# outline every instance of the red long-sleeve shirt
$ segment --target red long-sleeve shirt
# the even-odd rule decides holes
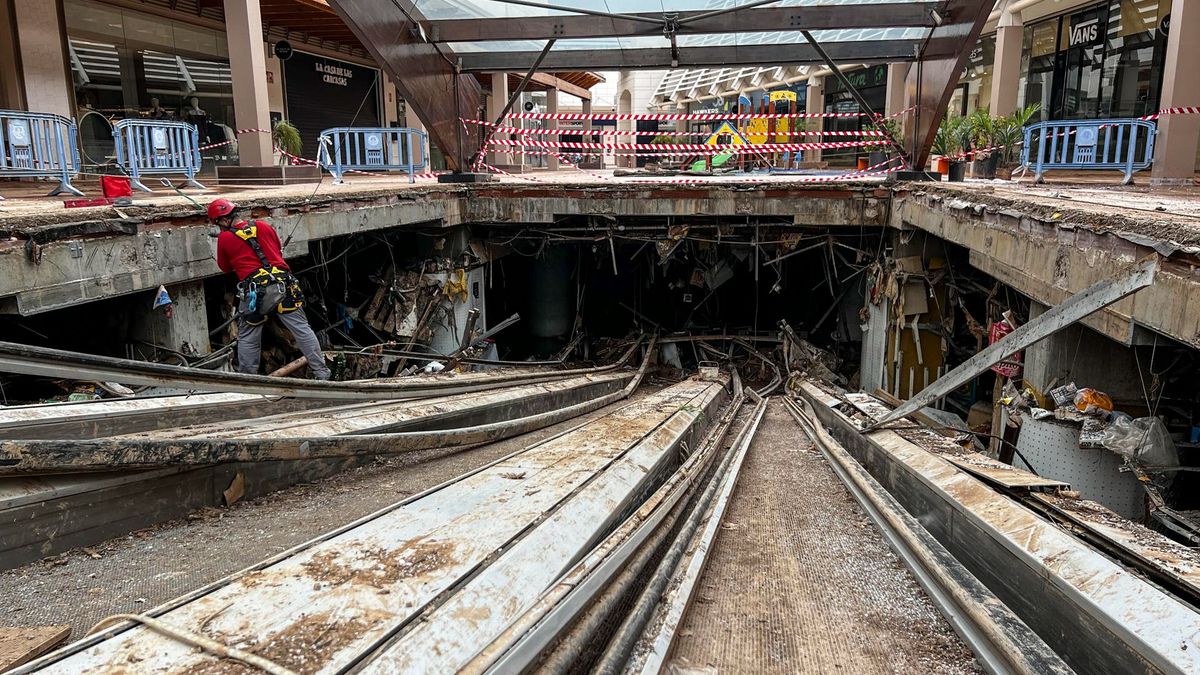
[[[217,238],[217,265],[224,272],[233,272],[239,280],[243,280],[262,267],[260,261],[248,242],[239,237],[231,231],[222,229]],[[257,240],[268,262],[272,265],[284,270],[291,270],[283,259],[281,251],[282,247],[277,233],[271,225],[261,220],[253,222],[257,228]],[[235,225],[235,229],[239,229],[245,225],[244,221]]]

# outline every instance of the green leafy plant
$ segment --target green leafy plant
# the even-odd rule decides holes
[[[969,135],[970,141],[967,145],[970,150],[975,151],[972,157],[976,160],[986,159],[991,153],[986,149],[997,145],[996,140],[998,127],[997,120],[990,115],[987,108],[978,108],[967,116],[967,124],[969,128]]]
[[[300,155],[303,148],[303,142],[299,130],[289,122],[285,120],[281,120],[274,125],[272,129],[272,141],[275,147],[283,151],[292,155]],[[286,154],[281,157],[281,163],[288,163],[289,159]]]
[[[871,144],[864,147],[869,152],[885,152],[891,149],[891,143],[886,139],[889,137],[899,140],[900,136],[900,128],[897,119],[881,119],[870,122],[868,125],[868,130],[875,131],[884,131],[885,135],[881,137],[871,137]]]
[[[955,116],[945,115],[942,120],[935,135],[932,149],[935,154],[948,158],[960,155],[963,149],[961,139],[961,130],[964,118]]]
[[[1003,164],[1013,164],[1018,153],[1018,146],[1024,138],[1024,127],[1030,123],[1041,108],[1040,103],[1032,103],[1024,108],[1016,110],[1012,114],[997,119],[996,124],[995,145],[1003,146],[1000,150]]]

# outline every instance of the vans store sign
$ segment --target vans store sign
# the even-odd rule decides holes
[[[348,86],[354,74],[352,69],[335,65],[329,63],[318,62],[314,63],[316,71],[322,75],[323,82],[344,87]]]
[[[1097,42],[1101,36],[1100,29],[1100,20],[1097,16],[1089,19],[1076,21],[1073,17],[1071,23],[1069,30],[1069,37],[1068,46],[1071,48],[1089,46]]]

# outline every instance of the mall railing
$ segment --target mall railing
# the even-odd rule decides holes
[[[1098,170],[1121,170],[1125,175],[1122,184],[1131,184],[1134,172],[1147,168],[1152,164],[1157,130],[1154,122],[1136,119],[1103,119],[1099,120],[1062,120],[1039,122],[1026,127],[1021,162],[1034,172],[1036,182],[1042,182],[1044,172],[1053,169]]]
[[[0,110],[0,178],[24,178],[28,177],[57,178],[60,184],[48,194],[52,196],[67,193],[82,196],[82,192],[71,185],[71,178],[79,172],[80,158],[77,142],[78,130],[75,121],[55,114],[5,110]]]
[[[114,137],[117,153],[117,164],[130,177],[132,186],[142,191],[153,192],[140,181],[142,175],[167,174],[184,174],[188,186],[201,189],[205,187],[194,179],[201,167],[198,130],[195,125],[183,122],[136,119],[125,119],[114,123]]]
[[[342,127],[328,129],[320,133],[318,162],[334,176],[334,183],[340,183],[345,172],[359,172],[402,171],[408,174],[410,182],[414,182],[416,173],[427,167],[427,134],[418,130],[406,128],[369,128]]]

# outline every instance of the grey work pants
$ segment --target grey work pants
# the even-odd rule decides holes
[[[298,347],[308,361],[308,367],[318,380],[328,380],[331,373],[325,363],[325,359],[316,336],[307,321],[303,308],[291,312],[274,314],[292,334]],[[237,355],[239,372],[257,374],[260,363],[262,334],[265,322],[255,326],[249,325],[239,319]]]

